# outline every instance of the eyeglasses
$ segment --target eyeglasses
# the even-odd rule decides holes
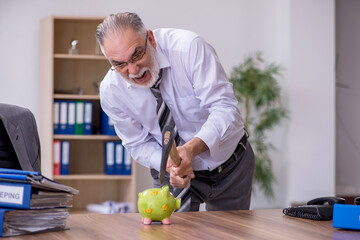
[[[148,32],[146,35],[145,47],[143,48],[136,48],[135,51],[128,62],[119,62],[113,61],[113,63],[111,66],[111,70],[114,71],[116,71],[115,70],[119,72],[123,70],[129,63],[135,63],[143,58],[144,55],[146,54],[147,46]]]

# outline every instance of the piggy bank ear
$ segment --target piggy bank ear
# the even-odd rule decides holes
[[[164,195],[168,195],[169,193],[169,186],[165,184],[162,188],[162,191]]]

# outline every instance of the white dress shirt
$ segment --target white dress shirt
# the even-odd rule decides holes
[[[193,170],[212,170],[224,162],[231,156],[244,133],[243,127],[243,120],[237,105],[237,101],[234,95],[232,85],[229,81],[221,65],[214,49],[199,36],[190,31],[175,29],[158,29],[153,31],[157,45],[156,49],[159,65],[163,70],[162,80],[160,89],[163,99],[171,111],[181,139],[186,142],[195,137],[201,138],[210,149],[195,157],[193,163]],[[161,146],[162,138],[156,111],[157,104],[155,98],[149,89],[143,89],[134,87],[125,81],[118,72],[109,70],[101,84],[100,89],[101,106],[114,123],[116,132],[123,144],[130,153],[134,160],[146,167],[153,168],[159,171],[162,151]]]

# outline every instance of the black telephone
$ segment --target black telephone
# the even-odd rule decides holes
[[[316,198],[307,202],[307,205],[299,206],[295,207],[285,208],[284,207],[283,212],[285,215],[304,218],[316,220],[332,220],[333,214],[333,205],[336,203],[341,204],[345,204],[345,201],[346,202],[344,198],[336,197],[319,197],[321,198]]]

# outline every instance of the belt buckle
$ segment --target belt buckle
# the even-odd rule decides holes
[[[221,165],[217,167],[218,171],[218,173],[221,173],[223,169],[222,169]]]

